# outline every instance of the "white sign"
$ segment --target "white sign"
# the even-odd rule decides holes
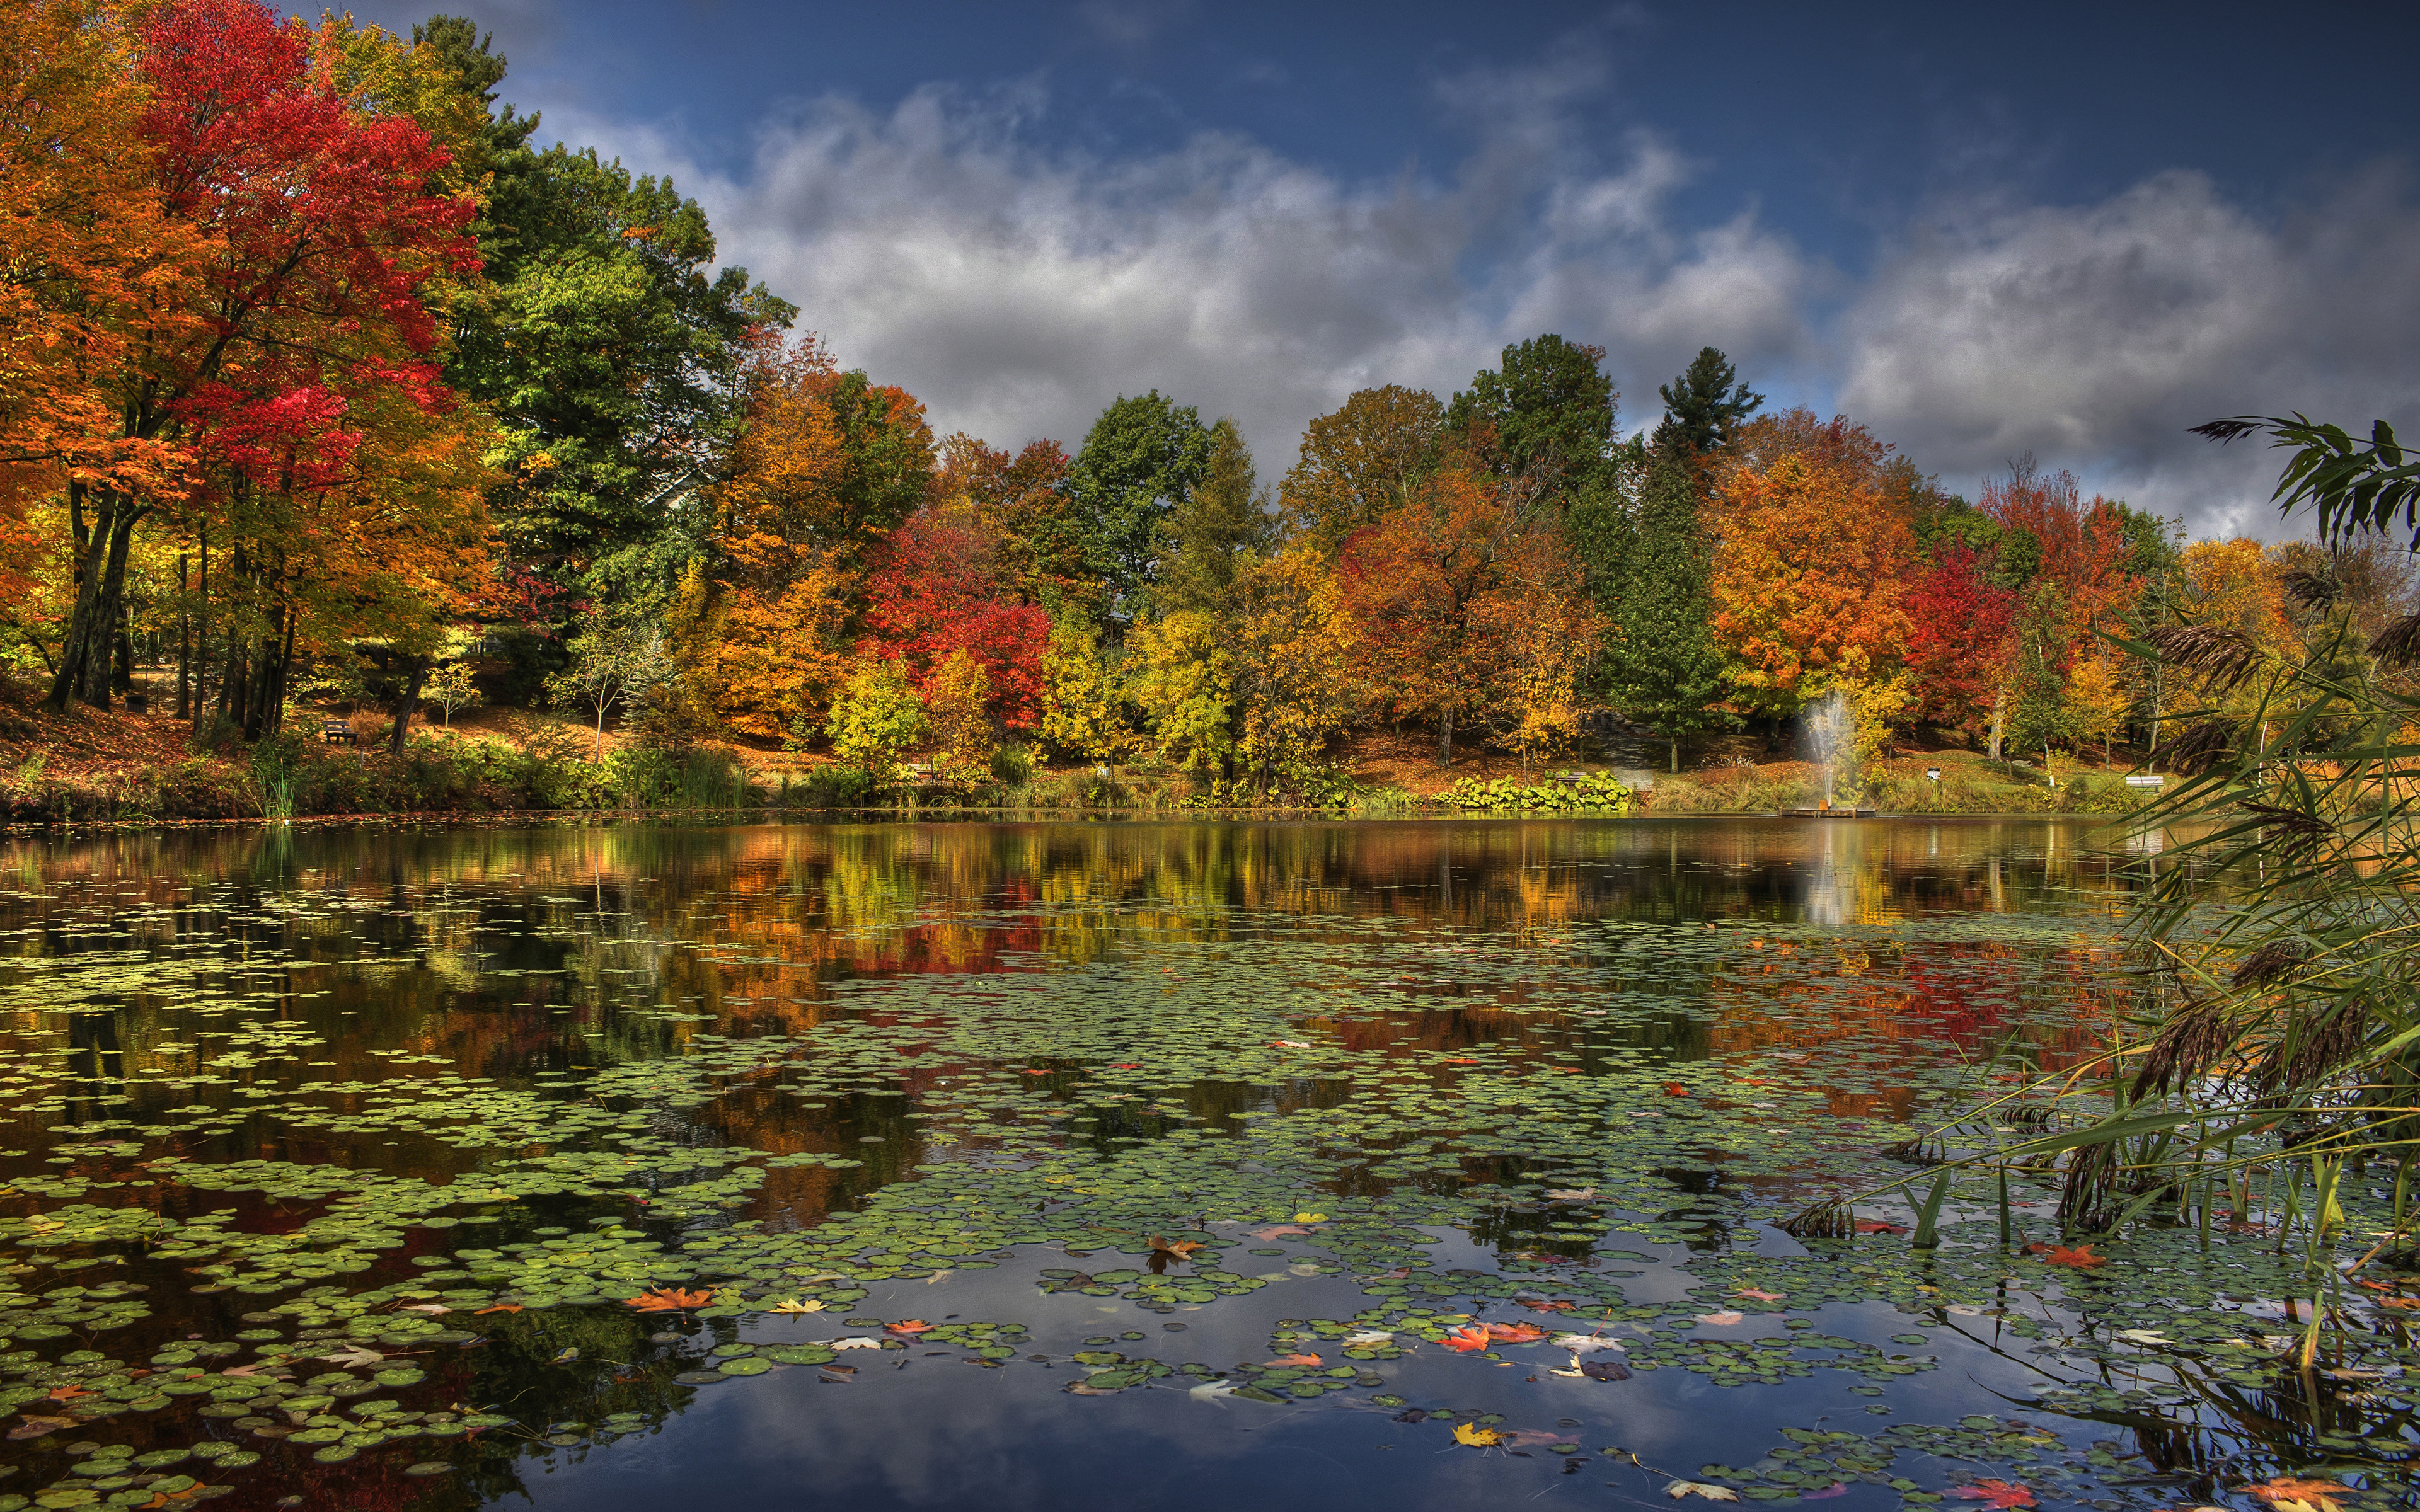
[[[2164,777],[2159,775],[2128,775],[2124,779],[2128,786],[2160,788],[2164,783]]]

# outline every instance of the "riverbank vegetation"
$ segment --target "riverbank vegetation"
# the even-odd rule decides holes
[[[1659,391],[1663,420],[1626,437],[1602,349],[1552,332],[1512,346],[1451,396],[1384,383],[1313,419],[1273,486],[1233,423],[1156,392],[1115,397],[1071,453],[1056,440],[937,435],[916,396],[845,362],[746,270],[721,265],[706,214],[667,182],[540,137],[501,97],[506,64],[467,21],[441,16],[401,37],[334,16],[305,25],[248,0],[38,0],[0,19],[5,279],[0,281],[0,668],[48,712],[9,791],[20,818],[66,803],[175,813],[783,802],[798,792],[840,804],[1403,810],[1467,781],[1607,808],[1549,774],[1582,770],[1675,811],[1841,801],[1921,810],[2118,806],[2095,782],[2062,794],[2046,774],[2087,761],[2158,764],[2184,696],[2134,630],[2206,626],[2296,657],[2332,632],[2291,584],[2324,571],[2361,634],[2373,636],[2412,600],[2406,559],[2366,536],[2317,546],[2182,540],[2172,526],[2020,458],[1969,501],[1849,417],[1775,412],[1713,347]],[[145,751],[120,792],[65,780],[73,752],[106,733],[61,722],[129,700],[186,744]],[[1830,786],[1792,777],[1816,706],[1834,710]],[[1904,757],[1972,751],[1993,764],[1915,778]],[[1372,773],[1367,749],[1419,745],[1418,770]],[[458,743],[452,727],[485,708],[492,735]]]

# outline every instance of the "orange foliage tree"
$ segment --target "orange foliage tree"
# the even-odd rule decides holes
[[[1833,687],[1860,687],[1891,674],[1904,653],[1912,627],[1899,602],[1914,548],[1907,522],[1886,505],[1878,467],[1885,450],[1862,428],[1838,421],[1793,437],[1787,425],[1760,423],[1744,429],[1744,458],[1727,470],[1712,503],[1719,539],[1710,583],[1715,638],[1731,660],[1734,698],[1745,709],[1784,716]],[[1795,425],[1800,411],[1778,419]]]
[[[1456,729],[1477,729],[1512,739],[1526,750],[1552,743],[1550,732],[1572,721],[1571,680],[1592,650],[1599,626],[1581,591],[1581,572],[1534,477],[1491,477],[1457,460],[1430,474],[1410,497],[1347,539],[1338,561],[1342,597],[1357,627],[1360,649],[1398,717],[1435,721],[1440,764],[1450,764]]]

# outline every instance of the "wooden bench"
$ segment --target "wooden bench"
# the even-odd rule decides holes
[[[324,743],[339,745],[357,745],[357,737],[348,719],[332,719],[323,720],[322,735]]]

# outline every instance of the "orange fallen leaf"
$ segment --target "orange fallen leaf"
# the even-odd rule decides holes
[[[2036,1504],[2030,1488],[1996,1478],[1949,1489],[1947,1494],[1954,1497],[1982,1501],[1995,1508],[2029,1507]]]
[[[1308,1235],[1311,1230],[1303,1227],[1292,1225],[1280,1225],[1249,1231],[1249,1237],[1265,1242],[1282,1237]]]
[[[1545,1336],[1545,1330],[1525,1323],[1490,1322],[1484,1326],[1488,1338],[1509,1342],[1528,1342]]]
[[[2377,1304],[2384,1307],[2397,1309],[2412,1309],[2420,1308],[2420,1298],[2395,1296],[2376,1299]]]
[[[1466,1446],[1482,1447],[1494,1446],[1502,1443],[1502,1436],[1492,1429],[1480,1427],[1473,1423],[1458,1424],[1454,1430],[1454,1437],[1457,1443]]]
[[[1566,1300],[1544,1301],[1541,1300],[1525,1300],[1521,1304],[1530,1309],[1548,1313],[1574,1311],[1576,1306],[1575,1303]]]
[[[2350,1489],[2340,1484],[2322,1480],[2280,1476],[2264,1483],[2241,1488],[2242,1491],[2273,1506],[2280,1506],[2291,1503],[2329,1509],[2335,1507],[2332,1497],[2345,1492]]]
[[[65,1401],[91,1396],[92,1392],[86,1388],[70,1384],[54,1388],[47,1395],[51,1400]]]
[[[1267,1363],[1274,1365],[1314,1366],[1324,1364],[1320,1355],[1313,1353],[1292,1353],[1279,1356]]]
[[[1680,1083],[1667,1083],[1662,1085],[1662,1089],[1667,1096],[1683,1097],[1690,1095],[1689,1088]]]
[[[1745,1288],[1734,1291],[1731,1296],[1768,1302],[1777,1302],[1785,1299],[1786,1294],[1769,1292],[1751,1288]]]
[[[930,1331],[935,1325],[923,1320],[911,1319],[886,1325],[885,1331],[893,1334],[912,1335]]]
[[[647,1290],[639,1296],[624,1300],[624,1305],[643,1313],[680,1311],[709,1304],[713,1299],[710,1291],[660,1288]]]
[[[1448,1330],[1442,1341],[1448,1348],[1462,1351],[1476,1351],[1487,1349],[1491,1341],[1487,1329],[1482,1326]]]
[[[501,1304],[474,1310],[474,1316],[483,1316],[492,1314],[512,1314],[524,1310],[523,1304]]]
[[[1903,1226],[1883,1220],[1873,1219],[1858,1219],[1853,1224],[1856,1233],[1876,1233],[1894,1234],[1906,1231]]]
[[[2107,1263],[2107,1257],[2093,1254],[2088,1244],[2081,1244],[2071,1248],[2051,1245],[2040,1257],[2045,1264],[2069,1267],[2081,1270],[2094,1268]]]
[[[1182,1260],[1189,1259],[1192,1255],[1203,1247],[1201,1242],[1184,1241],[1169,1242],[1157,1235],[1153,1235],[1149,1241],[1154,1250]]]

